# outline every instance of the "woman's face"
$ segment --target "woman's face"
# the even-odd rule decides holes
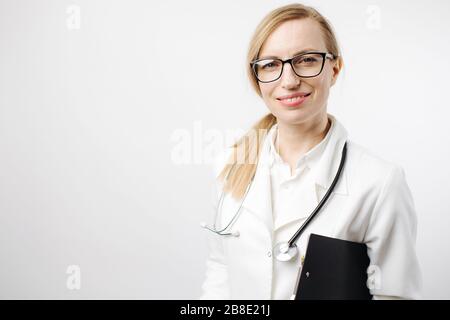
[[[327,102],[330,88],[336,81],[340,68],[340,64],[335,60],[325,59],[325,63],[322,71],[318,76],[311,78],[300,78],[294,72],[290,64],[285,63],[281,77],[277,80],[269,83],[259,83],[263,99],[273,115],[277,118],[278,122],[283,122],[287,124],[298,124],[310,121],[326,115]],[[277,57],[283,60],[291,58],[295,55],[302,51],[308,51],[327,52],[326,47],[319,24],[315,21],[311,19],[297,19],[284,22],[272,32],[265,42],[261,50],[258,58],[271,57]],[[299,93],[311,93],[300,105],[291,106],[297,101],[287,101],[280,98]]]

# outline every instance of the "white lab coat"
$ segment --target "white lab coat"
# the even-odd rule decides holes
[[[421,297],[421,274],[415,250],[417,220],[412,196],[406,182],[403,169],[372,154],[362,147],[348,140],[345,128],[333,117],[337,126],[314,172],[315,179],[306,193],[301,195],[306,214],[288,218],[291,225],[278,232],[275,240],[273,226],[269,161],[269,139],[265,139],[254,180],[245,200],[238,218],[227,231],[239,231],[240,236],[219,236],[207,230],[210,253],[206,263],[207,269],[200,299],[271,299],[274,258],[272,252],[274,245],[281,239],[288,240],[307,216],[317,205],[331,183],[339,165],[343,145],[347,140],[347,159],[339,181],[327,202],[296,243],[302,253],[306,252],[308,240],[311,233],[347,240],[366,243],[371,266],[369,272],[376,271],[368,278],[371,283],[371,292],[375,299],[388,299],[392,298],[417,299]],[[233,217],[240,204],[228,194],[224,197],[221,214],[217,219],[217,229],[226,225]],[[231,148],[220,156],[215,168],[215,175],[219,173],[231,151]],[[217,191],[214,197],[214,210],[216,210],[221,191],[220,185],[216,184]]]

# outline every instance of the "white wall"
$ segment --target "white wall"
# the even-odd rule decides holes
[[[260,19],[271,9],[292,1],[172,1],[48,0],[34,1],[0,0],[0,298],[99,298],[194,299],[199,296],[207,252],[206,235],[199,225],[202,220],[209,221],[212,214],[210,204],[212,176],[208,155],[212,135],[215,131],[223,136],[231,130],[245,129],[269,111],[252,91],[245,76],[245,57],[249,38]],[[419,221],[417,248],[423,272],[425,298],[450,298],[450,249],[450,204],[447,200],[450,187],[450,139],[448,89],[450,23],[447,18],[450,7],[449,1],[324,1],[303,2],[314,6],[332,21],[341,44],[347,68],[330,95],[329,109],[346,127],[352,139],[385,158],[403,166],[416,203]],[[184,133],[193,140],[189,148],[193,156],[187,164],[177,164],[175,155]],[[81,289],[70,290],[67,285],[76,276],[65,273],[70,265],[80,266]]]

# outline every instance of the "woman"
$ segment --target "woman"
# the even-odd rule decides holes
[[[219,191],[215,200],[215,210],[221,204],[221,210],[216,221],[216,230],[226,229],[221,235],[210,233],[210,251],[201,299],[289,299],[293,295],[311,233],[366,244],[370,264],[377,273],[368,287],[374,299],[415,299],[420,297],[421,277],[415,250],[416,227],[417,223],[413,200],[401,167],[378,157],[347,139],[347,132],[334,116],[327,113],[327,102],[330,88],[334,85],[343,66],[343,62],[333,30],[325,18],[314,9],[300,4],[292,4],[277,9],[268,14],[257,28],[251,41],[248,54],[248,74],[255,90],[271,111],[227,152],[218,166],[221,170],[217,186]],[[345,142],[347,152],[344,169],[329,199],[296,242],[299,253],[290,261],[281,262],[274,258],[274,246],[281,241],[288,241],[315,208],[330,186],[338,168]]]

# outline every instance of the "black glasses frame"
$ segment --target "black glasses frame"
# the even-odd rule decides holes
[[[311,52],[306,52],[295,56],[289,59],[284,60],[280,59],[274,58],[272,60],[281,62],[282,65],[280,74],[276,79],[268,81],[263,81],[259,79],[257,73],[256,68],[256,64],[261,61],[266,60],[268,60],[268,58],[264,58],[255,60],[250,63],[250,65],[252,69],[254,74],[258,81],[264,83],[268,83],[276,81],[281,78],[282,74],[284,70],[284,66],[285,62],[290,64],[292,69],[297,76],[303,78],[310,78],[318,76],[322,72],[325,62],[326,58],[327,59],[333,60],[338,57],[328,52],[317,52],[313,51]],[[318,54],[322,56],[322,65],[319,72],[315,75],[311,76],[301,76],[296,72],[294,67],[292,63],[293,60],[305,55],[309,55],[307,54]]]

